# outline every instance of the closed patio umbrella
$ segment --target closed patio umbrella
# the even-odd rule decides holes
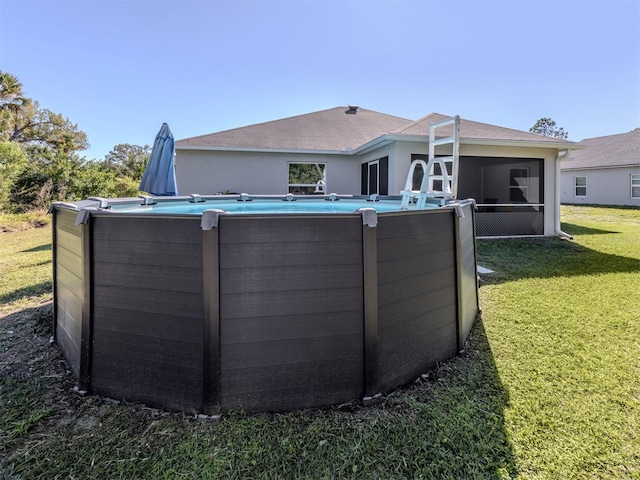
[[[147,192],[159,196],[175,196],[178,194],[175,175],[174,164],[174,138],[167,124],[164,122],[161,128],[155,139],[151,154],[139,187],[140,191]]]

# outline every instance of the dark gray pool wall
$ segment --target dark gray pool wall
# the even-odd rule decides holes
[[[300,215],[260,216],[221,215],[213,228],[202,230],[200,217],[123,215],[101,211],[84,212],[85,223],[75,224],[79,213],[62,206],[54,207],[54,302],[56,339],[78,380],[78,388],[110,397],[142,402],[165,409],[214,413],[221,410],[280,411],[337,404],[355,399],[374,398],[414,379],[461,349],[478,312],[473,204],[465,201],[460,207],[405,213],[377,214],[377,226],[364,224],[362,215]]]
[[[54,324],[54,335],[60,348],[65,355],[69,367],[77,377],[81,389],[89,388],[90,323],[90,268],[88,251],[90,251],[88,225],[74,225],[78,213],[65,209],[55,209],[53,220],[53,264]]]

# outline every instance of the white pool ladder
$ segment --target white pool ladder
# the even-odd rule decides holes
[[[431,123],[429,130],[429,152],[428,161],[420,160],[415,160],[411,163],[404,189],[401,193],[402,197],[401,208],[408,209],[411,202],[415,199],[416,209],[424,209],[428,203],[436,203],[443,206],[449,200],[457,198],[459,159],[459,115],[436,122]],[[424,173],[421,185],[419,190],[413,190],[413,175],[417,165],[421,166]],[[436,128],[442,127],[453,124],[453,132],[452,136],[436,139],[435,134]],[[452,145],[452,152],[450,156],[435,157],[435,146]],[[435,166],[438,165],[440,173],[436,173]],[[437,181],[440,185],[440,189],[435,188]]]

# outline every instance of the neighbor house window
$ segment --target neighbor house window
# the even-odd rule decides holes
[[[587,195],[587,177],[585,176],[576,176],[575,179],[575,196],[578,197],[583,197]]]
[[[634,198],[640,198],[640,174],[632,174],[631,177],[631,197]]]
[[[529,194],[529,168],[509,168],[509,174],[510,202],[528,202]]]
[[[297,195],[324,195],[326,191],[326,164],[322,163],[289,163],[288,192]]]

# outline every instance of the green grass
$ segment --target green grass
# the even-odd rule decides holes
[[[500,378],[509,390],[510,402],[504,413],[505,423],[518,463],[518,470],[524,478],[639,478],[640,440],[638,436],[640,424],[640,316],[638,310],[640,295],[640,210],[574,207],[563,207],[564,230],[576,237],[574,242],[555,240],[512,240],[483,243],[480,248],[480,262],[499,272],[480,289],[484,323]]]
[[[359,478],[446,478],[465,479],[484,478],[563,479],[640,478],[640,314],[640,209],[563,207],[563,228],[576,240],[534,239],[481,241],[478,246],[480,264],[497,272],[483,279],[481,289],[482,320],[475,325],[464,353],[410,385],[389,395],[381,405],[365,408],[355,405],[282,414],[245,415],[240,412],[225,414],[219,424],[200,420],[190,415],[172,414],[134,404],[119,403],[96,397],[81,398],[69,393],[74,382],[56,348],[48,345],[51,317],[47,282],[50,277],[49,228],[0,234],[1,311],[14,313],[0,317],[0,455],[0,478]]]
[[[40,377],[25,379],[12,376],[4,376],[0,381],[0,410],[3,414],[0,418],[0,451],[26,435],[32,427],[36,425],[51,412],[51,408],[42,408],[38,399],[44,395],[46,387]]]
[[[9,233],[0,233],[0,315],[39,304],[51,299],[52,266],[51,261],[51,228],[39,228],[37,229],[24,229]]]

